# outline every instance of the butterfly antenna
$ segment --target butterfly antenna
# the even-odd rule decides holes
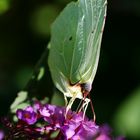
[[[88,94],[88,98],[90,99],[90,103],[93,115],[93,120],[95,123],[96,119],[96,115],[94,109],[93,103],[91,99],[90,94]]]
[[[78,111],[82,108],[80,107],[83,106],[83,99],[81,99],[79,104],[76,110],[77,113],[81,111]]]
[[[85,92],[83,94],[83,98],[80,103],[80,109],[77,111],[79,112],[83,109],[84,103],[86,98],[88,94],[89,93]]]

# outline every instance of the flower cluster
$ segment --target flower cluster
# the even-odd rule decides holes
[[[47,104],[44,105],[39,102],[35,102],[33,106],[29,106],[24,109],[21,109],[17,110],[16,115],[18,119],[18,121],[16,125],[11,128],[11,130],[10,134],[13,133],[7,137],[7,139],[11,139],[24,137],[26,139],[33,140],[37,139],[46,140],[110,140],[114,139],[111,136],[109,127],[107,126],[100,127],[90,120],[85,116],[84,116],[82,112],[77,113],[70,110],[67,111],[65,107],[61,107],[53,105]],[[116,140],[123,140],[123,138],[119,138]]]

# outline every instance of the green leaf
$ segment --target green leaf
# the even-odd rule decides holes
[[[38,81],[42,79],[41,78],[44,76],[45,70],[45,68],[43,67],[41,67],[39,71],[39,73],[37,79]]]
[[[66,6],[66,7],[60,14],[55,21],[52,26],[51,34],[50,49],[48,62],[51,73],[52,78],[55,85],[59,90],[67,96],[73,96],[73,92],[79,92],[76,97],[81,98],[79,93],[81,92],[81,88],[79,87],[74,88],[72,85],[79,85],[87,83],[92,84],[97,68],[99,58],[101,42],[106,14],[106,0],[79,0],[76,2],[72,2]]]
[[[18,95],[15,100],[10,107],[11,113],[15,113],[17,109],[22,108],[23,108],[29,105],[29,103],[25,102],[27,100],[28,96],[28,92],[24,91],[20,91],[18,94]]]

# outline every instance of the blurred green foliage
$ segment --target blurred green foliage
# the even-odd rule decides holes
[[[129,98],[128,96],[125,101],[123,101],[118,110],[114,115],[115,119],[114,120],[115,127],[117,132],[128,136],[132,139],[140,139],[140,86],[139,88],[132,92],[130,96],[129,94]]]
[[[10,6],[10,0],[0,0],[0,14],[2,14],[8,10]]]
[[[140,85],[140,54],[139,56],[140,48],[139,36],[140,30],[139,26],[140,24],[140,0],[108,0],[108,13],[102,44],[99,66],[97,72],[93,85],[93,89],[91,94],[97,118],[97,123],[101,123],[105,122],[112,124],[114,113],[116,116],[122,116],[120,118],[123,128],[118,128],[119,133],[123,129],[127,135],[127,139],[134,140],[140,137],[140,134],[134,134],[139,132],[138,124],[126,122],[130,119],[129,116],[135,119],[140,117],[138,113],[139,111],[137,105],[140,100],[137,92],[131,95],[131,92]],[[10,105],[14,100],[18,93],[26,84],[33,70],[35,65],[49,42],[50,25],[53,20],[70,0],[5,0],[0,0],[0,110],[0,116],[5,115],[9,110]],[[53,86],[48,68],[46,68],[45,75],[39,83],[34,82],[33,86],[37,88],[35,89],[29,86],[31,92],[31,96],[35,95],[39,98],[52,95]],[[57,105],[56,101],[60,102],[62,101],[54,100],[60,98],[55,96],[51,98]],[[129,104],[132,106],[130,113],[128,108]],[[117,111],[119,105],[119,110],[127,110],[125,111],[115,112]],[[43,63],[47,66],[47,61]],[[127,130],[126,127],[126,123],[127,123]],[[127,114],[129,115],[122,115]]]
[[[56,90],[55,89],[51,102],[51,104],[59,105],[60,106],[64,106],[65,105],[64,98],[63,94]]]
[[[35,33],[43,36],[42,37],[44,36],[44,38],[48,37],[50,34],[51,23],[53,22],[58,14],[58,10],[59,11],[57,6],[53,5],[43,5],[39,7],[38,6],[32,14],[31,17],[31,29],[32,27],[33,31],[37,32]]]
[[[26,86],[27,83],[30,79],[32,75],[32,71],[33,71],[32,67],[26,66],[27,67],[23,67],[19,69],[16,73],[14,78],[15,80],[15,84],[17,85],[18,89],[22,89],[25,85]]]

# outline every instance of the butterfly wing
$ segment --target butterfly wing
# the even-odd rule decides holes
[[[66,7],[60,14],[54,22],[52,26],[51,35],[49,58],[48,61],[53,81],[55,85],[61,92],[66,93],[71,93],[70,88],[74,85],[80,84],[88,82],[92,83],[96,72],[99,58],[100,49],[101,41],[103,30],[106,12],[106,0],[79,0],[76,2],[72,2],[66,6]]]

